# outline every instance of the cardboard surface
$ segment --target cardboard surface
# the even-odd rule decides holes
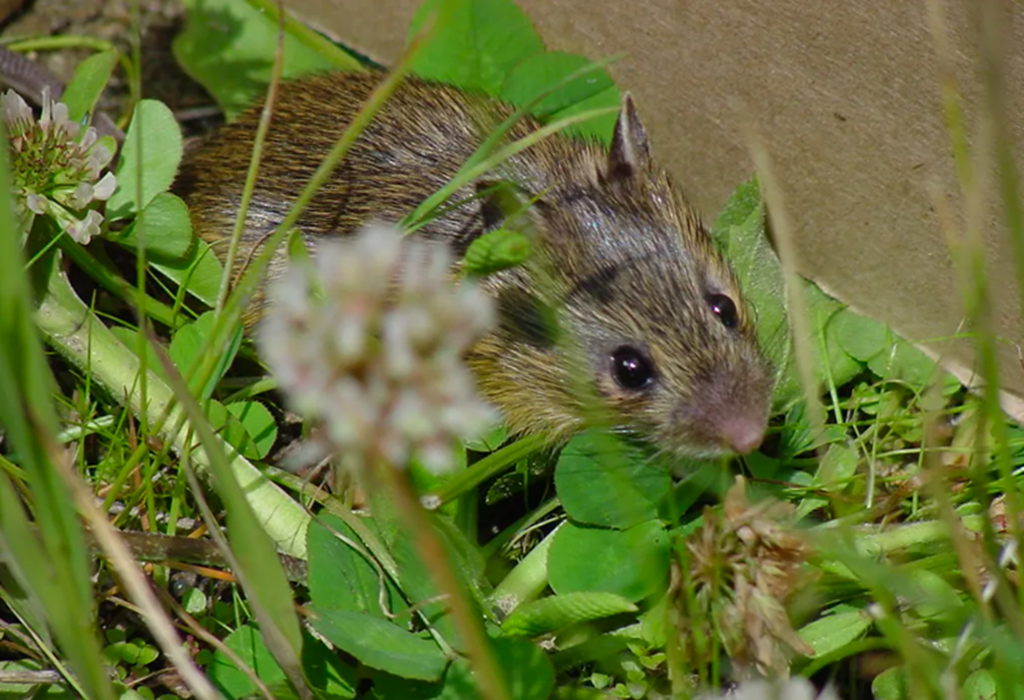
[[[630,2],[596,2],[585,0],[519,0],[550,48],[597,58],[625,51],[629,56],[609,69],[618,84],[635,95],[658,160],[672,170],[687,196],[711,219],[736,185],[754,171],[740,128],[742,103],[752,114],[770,149],[794,224],[800,271],[830,293],[926,345],[968,376],[974,363],[972,342],[946,340],[962,327],[962,304],[945,236],[932,207],[934,191],[945,193],[960,217],[960,199],[942,115],[937,54],[927,23],[926,3],[882,0],[807,2],[792,0],[760,3],[750,0],[649,0]],[[420,0],[288,0],[290,9],[319,29],[387,64],[404,46],[406,27]],[[1024,396],[1024,371],[1018,358],[1021,318],[1010,244],[998,202],[998,184],[994,180],[985,234],[993,315],[999,336],[1004,388]],[[977,61],[977,33],[972,29],[968,0],[944,4],[960,87],[967,99],[968,123],[973,133],[981,89]],[[1008,31],[1005,100],[1009,115],[1024,114],[1024,28],[1019,5],[1007,3],[1004,27]],[[1024,168],[1024,120],[1012,124],[1016,161]]]

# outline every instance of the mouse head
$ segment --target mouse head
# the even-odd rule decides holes
[[[532,217],[539,237],[533,266],[528,270],[515,270],[487,282],[498,300],[502,328],[481,343],[468,360],[477,366],[483,392],[506,411],[512,427],[564,434],[596,421],[615,430],[640,434],[664,449],[696,456],[749,452],[762,443],[773,386],[771,369],[759,350],[751,316],[733,272],[663,170],[652,162],[645,133],[629,95],[625,96],[610,151],[575,145],[551,150],[539,170],[553,173],[543,189],[533,195]]]

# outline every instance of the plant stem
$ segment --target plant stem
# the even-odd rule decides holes
[[[36,320],[42,333],[49,343],[75,367],[88,368],[91,375],[112,397],[129,405],[136,416],[148,413],[151,424],[172,404],[173,393],[160,377],[149,371],[148,404],[142,405],[137,385],[137,375],[140,369],[139,359],[104,326],[75,294],[63,273],[55,270],[51,275],[48,292],[36,314]],[[284,552],[301,558],[305,558],[305,534],[309,516],[302,508],[249,462],[232,451],[231,468],[266,530]],[[187,423],[175,430],[181,412],[178,408],[172,414],[172,419],[161,424],[161,437],[181,453],[190,448]],[[199,450],[193,454],[193,461],[201,467],[209,468],[209,459],[205,451]]]
[[[445,483],[442,489],[430,497],[432,510],[438,508],[470,491],[491,478],[501,473],[512,465],[542,449],[546,443],[546,438],[541,435],[530,435],[499,449],[475,463],[471,469],[463,470]]]
[[[523,558],[495,589],[490,598],[501,611],[506,615],[523,603],[538,597],[547,585],[548,581],[547,555],[554,537],[561,526],[550,533]]]
[[[171,328],[177,328],[187,321],[187,317],[178,314],[169,306],[145,294],[140,294],[139,290],[114,273],[98,260],[87,250],[76,243],[70,241],[61,246],[61,250],[72,259],[74,263],[84,271],[101,286],[128,303],[134,303],[149,317]]]
[[[396,509],[406,521],[409,531],[415,539],[416,547],[422,560],[434,578],[439,589],[448,598],[450,611],[467,653],[477,674],[479,690],[486,700],[510,700],[500,669],[494,657],[491,644],[480,622],[479,616],[475,614],[454,572],[447,554],[431,520],[422,506],[410,482],[407,471],[393,468],[382,460],[374,471],[374,476],[383,475],[396,502]]]

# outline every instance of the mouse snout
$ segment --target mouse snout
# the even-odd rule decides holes
[[[760,446],[765,436],[767,425],[767,402],[763,399],[762,392],[750,392],[733,382],[713,379],[705,382],[695,394],[696,402],[693,397],[676,411],[675,418],[675,430],[679,431],[681,439],[708,453],[719,454],[727,453],[748,454]]]
[[[738,454],[747,454],[758,448],[764,439],[766,428],[766,422],[761,414],[739,412],[723,418],[718,426],[722,441],[729,450]]]

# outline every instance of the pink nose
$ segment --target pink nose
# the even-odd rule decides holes
[[[763,418],[736,414],[727,417],[720,422],[718,427],[724,442],[734,452],[740,454],[747,454],[759,447],[763,440],[765,435],[766,426]]]

